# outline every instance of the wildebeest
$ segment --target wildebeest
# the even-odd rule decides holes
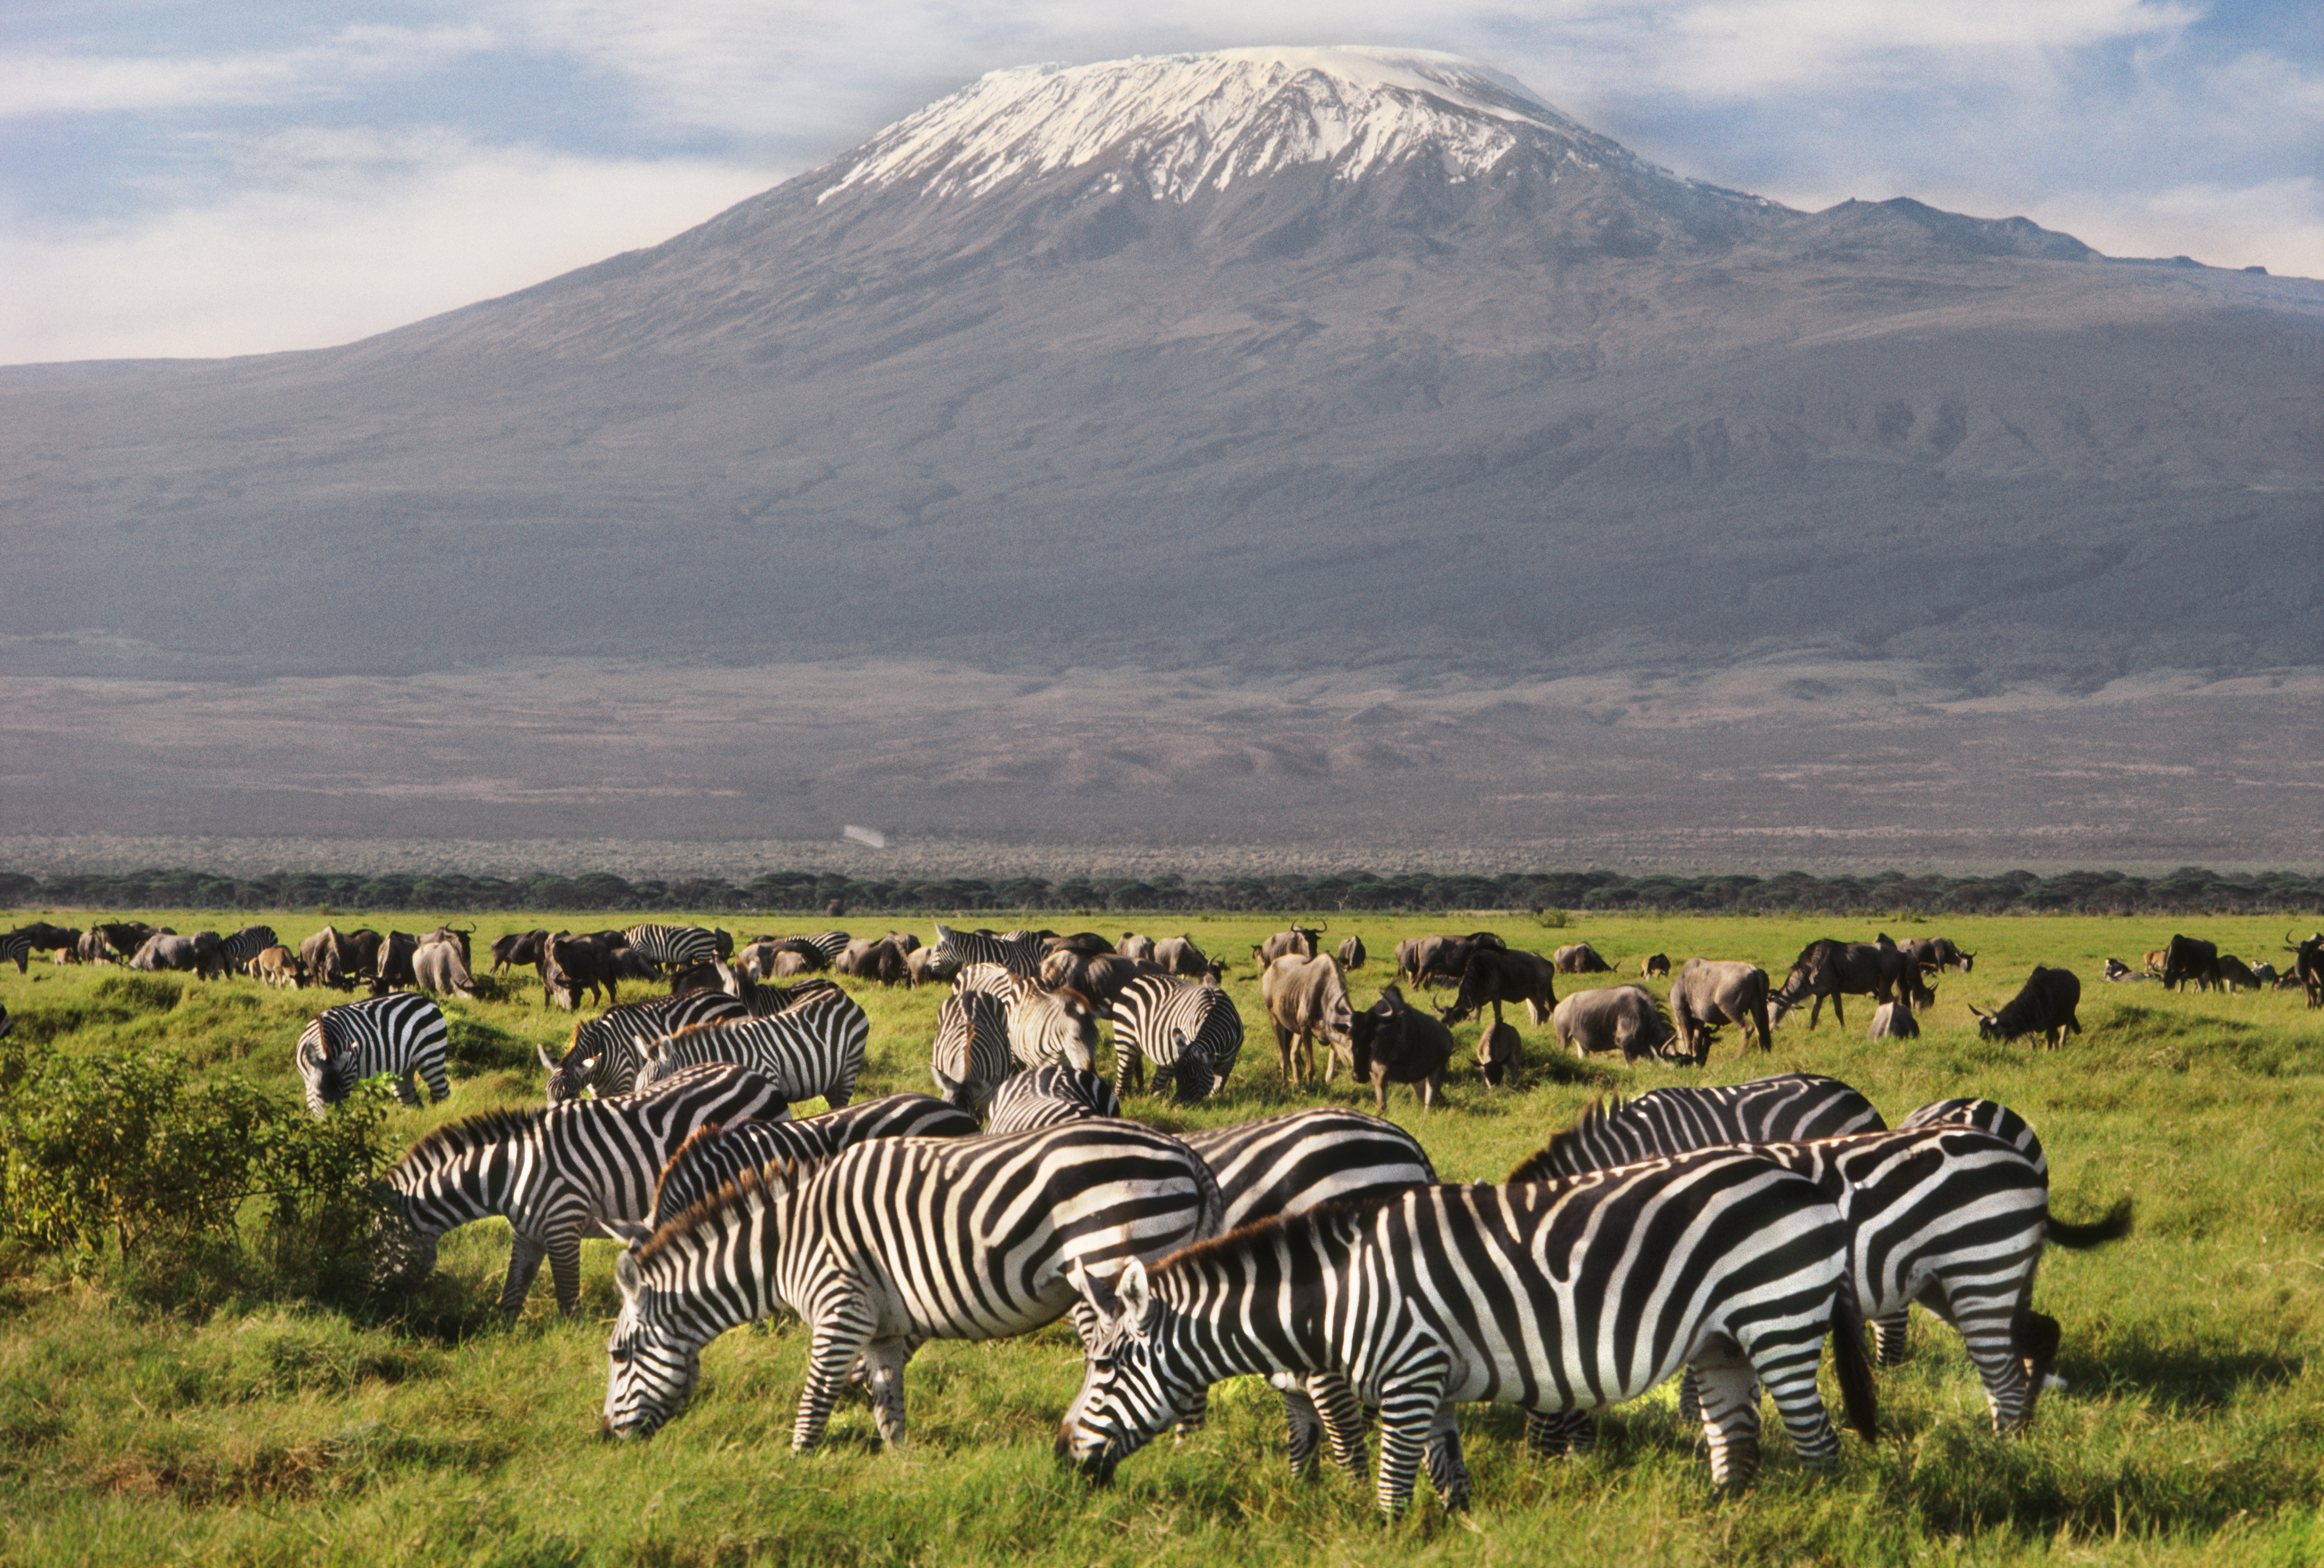
[[[1920,1038],[1921,1029],[1908,1004],[1901,1001],[1891,1001],[1876,1007],[1867,1038],[1869,1042],[1877,1042],[1885,1038],[1904,1039]]]
[[[1052,954],[1062,950],[1089,955],[1112,953],[1116,950],[1113,943],[1097,932],[1084,931],[1060,936],[1052,935],[1045,938],[1046,952]]]
[[[1522,1041],[1516,1026],[1504,1022],[1498,1022],[1481,1028],[1476,1050],[1476,1055],[1480,1075],[1487,1084],[1497,1087],[1507,1084],[1514,1087],[1522,1062]]]
[[[1477,932],[1463,936],[1442,934],[1406,938],[1397,943],[1396,976],[1419,986],[1458,982],[1475,951],[1483,946],[1501,947],[1507,945],[1496,933]]]
[[[928,983],[945,983],[958,973],[958,965],[950,959],[939,956],[935,948],[920,945],[906,954],[906,985],[908,989]]]
[[[2255,981],[2263,988],[2275,987],[2281,977],[2273,964],[2263,962],[2250,966],[2250,972]]]
[[[1501,1004],[1524,1002],[1532,1024],[1545,1025],[1556,1003],[1552,961],[1539,954],[1498,946],[1478,946],[1471,951],[1452,1004],[1441,1015],[1445,1023],[1457,1025],[1489,1003],[1495,1024],[1502,1022]]]
[[[1176,937],[1166,938],[1155,943],[1153,959],[1166,973],[1189,979],[1203,980],[1207,976],[1214,980],[1223,975],[1224,966],[1207,958],[1190,938],[1183,935]]]
[[[1304,1083],[1313,1073],[1312,1048],[1316,1035],[1325,1036],[1327,1054],[1347,1040],[1353,1011],[1337,961],[1328,956],[1307,957],[1284,956],[1274,961],[1260,975],[1260,992],[1277,1038],[1283,1078],[1286,1084]]]
[[[1132,959],[1151,960],[1155,957],[1156,945],[1151,937],[1135,933],[1125,931],[1115,950],[1122,956]]]
[[[618,978],[612,952],[597,936],[558,933],[547,939],[540,965],[545,1005],[552,1002],[569,1011],[577,1010],[582,993],[586,992],[595,1002],[601,988],[608,1003],[618,1002]]]
[[[203,931],[189,936],[161,931],[148,938],[130,959],[128,967],[138,970],[190,972],[204,979],[224,977],[229,971],[220,937],[215,931]]]
[[[343,988],[350,982],[350,970],[339,942],[340,935],[333,925],[327,925],[303,939],[298,951],[307,976],[315,983],[327,987]]]
[[[2216,944],[2175,934],[2164,952],[2162,980],[2166,990],[2182,989],[2185,982],[2192,979],[2200,990],[2220,988],[2223,982]]]
[[[1554,1038],[1579,1056],[1618,1049],[1628,1061],[1646,1056],[1670,1057],[1678,1041],[1678,1034],[1665,1009],[1642,987],[1631,982],[1570,994],[1556,1006],[1550,1021]]]
[[[2066,1034],[2080,1032],[2076,1016],[2080,990],[2079,979],[2070,971],[2036,965],[2016,996],[1995,1013],[1978,1012],[1981,1039],[2006,1042],[2028,1034],[2040,1033],[2052,1048],[2061,1046]]]
[[[2324,1007],[2324,931],[2295,945],[2287,933],[2286,950],[2296,955],[2290,973],[2303,986],[2309,1008]]]
[[[450,941],[429,940],[420,945],[411,957],[410,965],[415,985],[419,990],[435,994],[455,994],[473,999],[476,995],[466,959],[459,944]]]
[[[1611,973],[1615,968],[1585,942],[1567,945],[1555,949],[1551,956],[1557,972],[1563,973]]]
[[[415,983],[411,964],[418,945],[418,939],[410,934],[391,930],[379,947],[374,986],[374,992],[381,992],[398,988],[411,989]]]
[[[101,938],[99,957],[116,964],[125,964],[151,936],[158,933],[166,934],[165,929],[142,922],[100,922],[89,928]]]
[[[1385,1116],[1386,1088],[1392,1083],[1410,1084],[1424,1107],[1434,1107],[1440,1100],[1453,1047],[1452,1033],[1442,1021],[1424,1010],[1409,1007],[1397,985],[1386,986],[1372,1007],[1351,1014],[1348,1030],[1350,1060],[1358,1083],[1369,1082],[1375,1087],[1377,1113]]]
[[[20,973],[28,973],[30,953],[72,949],[80,936],[79,932],[42,921],[36,921],[7,933],[0,941],[0,952],[16,962]]]
[[[1669,1010],[1684,1049],[1697,1065],[1707,1062],[1713,1029],[1729,1022],[1746,1029],[1746,1041],[1755,1030],[1762,1051],[1772,1051],[1768,1003],[1770,981],[1763,969],[1743,961],[1717,961],[1691,956],[1681,967],[1667,991]]]
[[[379,932],[366,927],[360,927],[338,935],[338,945],[347,980],[377,978],[380,949],[384,939]]]
[[[1152,961],[1131,958],[1118,951],[1090,955],[1063,949],[1053,951],[1043,962],[1039,976],[1040,983],[1050,990],[1073,990],[1090,999],[1102,1015],[1109,1013],[1126,985],[1140,975],[1167,973]]]
[[[907,980],[907,955],[899,942],[892,936],[877,938],[853,938],[832,965],[835,973],[892,985]]]
[[[1642,978],[1671,975],[1670,961],[1665,954],[1656,953],[1641,959],[1639,973]]]
[[[2262,983],[2253,970],[2234,955],[2221,954],[2218,959],[2218,969],[2224,989],[2232,992],[2239,990],[2259,990]]]
[[[1965,974],[1972,973],[1975,955],[1960,950],[1948,937],[1909,938],[1898,946],[1923,971],[1930,972],[1956,968]]]
[[[1899,982],[1904,983],[1908,1000],[1924,1006],[1933,1001],[1933,993],[1922,988],[1919,967],[1905,952],[1886,939],[1874,943],[1844,943],[1826,937],[1808,944],[1795,960],[1781,988],[1771,995],[1771,1018],[1779,1024],[1801,1001],[1812,1001],[1810,1028],[1816,1026],[1823,1001],[1832,1001],[1836,1021],[1844,1026],[1843,994],[1867,994],[1877,1001],[1895,1001]]]
[[[1338,945],[1335,955],[1344,971],[1353,971],[1362,967],[1368,955],[1365,946],[1360,936],[1351,933]]]
[[[549,934],[546,929],[536,929],[527,932],[504,934],[493,941],[490,949],[493,959],[492,973],[503,974],[514,966],[530,964],[537,968],[542,960],[546,943]]]
[[[1250,949],[1254,966],[1263,969],[1277,958],[1287,955],[1311,959],[1319,954],[1318,939],[1324,927],[1307,928],[1295,926],[1268,937]]]

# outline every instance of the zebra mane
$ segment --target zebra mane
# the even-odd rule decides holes
[[[447,1163],[474,1149],[529,1132],[549,1113],[549,1107],[499,1108],[472,1114],[438,1127],[420,1139],[399,1161],[396,1169]]]
[[[672,1171],[698,1146],[720,1135],[724,1130],[725,1123],[719,1121],[706,1121],[696,1127],[665,1160],[656,1176],[653,1198],[649,1213],[659,1212],[663,1189]]]
[[[1553,1134],[1547,1143],[1512,1170],[1503,1185],[1512,1185],[1559,1179],[1571,1173],[1564,1169],[1561,1157],[1569,1150],[1581,1150],[1591,1139],[1625,1109],[1627,1102],[1618,1094],[1609,1101],[1602,1096],[1590,1102],[1569,1127]],[[1585,1160],[1583,1168],[1595,1162]]]
[[[641,1269],[664,1252],[687,1240],[711,1219],[724,1213],[753,1194],[770,1199],[770,1172],[778,1172],[795,1178],[804,1162],[786,1159],[770,1162],[766,1167],[744,1166],[728,1182],[660,1225],[635,1251],[635,1262]]]
[[[1239,1256],[1270,1245],[1276,1236],[1326,1238],[1343,1241],[1365,1217],[1398,1194],[1388,1194],[1330,1201],[1295,1214],[1264,1216],[1221,1235],[1194,1241],[1164,1257],[1149,1268],[1149,1273],[1175,1268],[1182,1263],[1197,1266],[1207,1260]]]

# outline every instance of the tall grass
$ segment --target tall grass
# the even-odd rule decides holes
[[[586,1247],[580,1314],[558,1321],[544,1285],[512,1327],[492,1310],[509,1254],[504,1225],[474,1225],[447,1239],[438,1276],[417,1296],[337,1308],[265,1298],[163,1313],[117,1285],[20,1258],[0,1292],[0,1563],[212,1561],[236,1563],[1716,1563],[2004,1562],[2293,1563],[2324,1560],[2324,1024],[2293,994],[2178,995],[2097,980],[2105,955],[2137,958],[2171,934],[2154,922],[2035,918],[1927,922],[1979,955],[1974,973],[1944,975],[1920,1041],[1868,1045],[1857,1008],[1847,1028],[1787,1024],[1766,1057],[1724,1034],[1707,1071],[1555,1057],[1520,1017],[1529,1059],[1519,1088],[1490,1091],[1466,1067],[1436,1112],[1392,1089],[1389,1112],[1421,1136],[1447,1179],[1495,1179],[1597,1094],[1793,1070],[1829,1072],[1861,1087],[1892,1118],[1950,1093],[1986,1093],[2025,1113],[2046,1142],[2057,1209],[2087,1219],[2126,1193],[2140,1203],[2138,1232],[2113,1248],[2045,1260],[2039,1304],[2064,1324],[2066,1391],[2045,1396],[2028,1438],[1996,1440],[1975,1374],[1950,1331],[1920,1316],[1911,1361],[1881,1379],[1882,1438],[1849,1446],[1833,1479],[1803,1473],[1778,1441],[1750,1494],[1720,1501],[1665,1393],[1613,1413],[1598,1453],[1547,1464],[1526,1456],[1517,1411],[1463,1412],[1477,1505],[1460,1521],[1424,1506],[1395,1526],[1375,1522],[1367,1493],[1337,1475],[1288,1476],[1274,1396],[1256,1382],[1220,1389],[1205,1434],[1132,1457],[1111,1490],[1093,1492],[1056,1466],[1049,1445],[1081,1361],[1063,1325],[999,1345],[929,1345],[910,1365],[911,1444],[881,1453],[866,1407],[843,1406],[825,1452],[800,1460],[787,1446],[806,1351],[798,1324],[763,1324],[715,1341],[690,1407],[650,1443],[597,1442],[612,1244]],[[290,1047],[320,996],[90,971],[8,971],[0,992],[21,1030],[61,1051],[173,1049],[205,1073],[295,1096]],[[576,1020],[515,986],[503,1000],[453,1003],[456,1093],[447,1105],[390,1112],[403,1139],[489,1105],[539,1102],[538,1044],[559,1049]],[[1238,965],[1229,982],[1250,1035],[1222,1104],[1133,1109],[1164,1128],[1212,1125],[1319,1102],[1370,1106],[1342,1076],[1323,1092],[1280,1084],[1245,950],[1286,918],[1173,923]],[[1814,936],[1869,936],[1824,920],[1605,918],[1581,912],[1555,940],[1587,940],[1629,969],[1648,951],[1751,958],[1776,973]],[[2082,1033],[2058,1052],[1978,1041],[1967,1004],[1995,1006],[2038,961],[2083,976]],[[872,1019],[872,1057],[861,1093],[925,1087],[936,993],[852,986]],[[1383,981],[1395,940],[1422,922],[1335,919],[1378,955],[1352,979],[1360,1002]],[[2253,959],[2281,943],[2281,923],[2225,919],[2186,927]],[[1430,921],[1546,946],[1526,915]]]

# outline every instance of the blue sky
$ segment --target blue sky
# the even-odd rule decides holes
[[[860,0],[853,6],[717,0],[656,6],[647,0],[78,1],[14,0],[0,19],[0,362],[261,352],[346,342],[662,239],[849,148],[896,117],[999,66],[1263,43],[1366,43],[1446,49],[1508,72],[1577,118],[1681,172],[1807,207],[1903,194],[1981,217],[2026,216],[2117,255],[2189,254],[2213,264],[2324,276],[2324,13],[2310,0],[2203,5],[2172,0],[1545,0],[1543,4],[1270,0],[1148,6],[1133,24],[1056,0]]]

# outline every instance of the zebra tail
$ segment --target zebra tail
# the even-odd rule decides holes
[[[2047,1239],[2052,1244],[2076,1250],[2089,1249],[2126,1236],[2133,1228],[2133,1200],[2126,1196],[2115,1205],[2103,1219],[2080,1225],[2061,1221],[2053,1213],[2047,1219]]]
[[[1835,1368],[1849,1426],[1867,1442],[1877,1441],[1877,1391],[1870,1358],[1866,1351],[1864,1324],[1852,1285],[1843,1277],[1835,1294],[1831,1324]]]

